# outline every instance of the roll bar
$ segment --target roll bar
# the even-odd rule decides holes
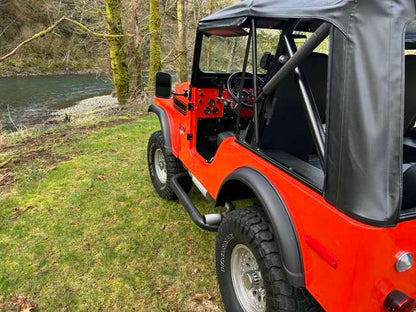
[[[302,97],[309,126],[312,133],[312,136],[317,149],[320,161],[323,169],[325,169],[324,163],[325,153],[325,136],[322,123],[318,109],[310,86],[306,77],[300,67],[296,67],[294,70],[296,78]],[[284,40],[288,53],[291,58],[295,55],[297,50],[295,42],[291,35],[283,35]]]
[[[323,170],[325,168],[324,164],[325,154],[325,135],[322,123],[310,86],[303,72],[299,66],[325,39],[329,35],[331,27],[330,23],[323,23],[302,46],[298,51],[292,34],[299,20],[295,20],[289,29],[282,33],[283,41],[290,58],[265,85],[261,94],[255,99],[254,108],[256,108],[259,102],[263,100],[265,96],[270,95],[283,80],[290,74],[294,72],[300,89],[307,118],[318,153]],[[256,123],[256,128],[258,132],[258,123]]]
[[[263,100],[266,95],[270,95],[275,89],[288,75],[294,71],[296,67],[304,61],[323,41],[330,33],[331,25],[327,23],[323,23],[302,46],[282,67],[270,80],[263,88],[262,94],[258,97],[257,101]]]
[[[252,58],[253,80],[253,93],[254,99],[256,99],[258,94],[257,83],[257,45],[256,26],[255,19],[252,19],[251,23],[252,35]],[[255,138],[254,147],[258,147],[259,142],[260,138],[259,137],[258,106],[258,102],[254,101],[253,106],[254,106],[254,110]]]
[[[244,57],[242,75],[240,85],[240,90],[243,90],[244,86],[245,75],[247,67],[248,59],[249,56],[250,46],[252,39],[253,32],[251,28],[250,31],[247,42],[246,49]],[[236,130],[236,137],[239,138],[240,134],[240,123],[241,117],[240,119],[241,114],[242,102],[242,92],[239,92],[239,101],[237,111],[237,116],[236,121],[237,119]]]

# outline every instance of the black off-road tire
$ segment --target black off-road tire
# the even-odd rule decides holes
[[[216,241],[216,265],[218,282],[223,301],[227,312],[242,312],[244,311],[239,302],[233,286],[231,274],[231,255],[234,248],[237,244],[242,244],[249,248],[255,257],[264,281],[264,286],[266,293],[266,311],[304,312],[323,311],[315,299],[310,295],[306,289],[293,287],[288,281],[282,266],[278,245],[274,238],[272,231],[260,208],[255,206],[242,209],[238,209],[228,213],[220,225]]]
[[[171,187],[171,180],[174,175],[181,173],[186,172],[180,160],[171,154],[167,153],[166,149],[164,147],[164,140],[163,136],[162,131],[156,131],[150,136],[148,144],[147,155],[149,173],[151,178],[152,183],[155,189],[159,196],[167,200],[173,200],[177,199],[177,198]],[[165,160],[166,166],[166,175],[167,173],[166,181],[162,182],[158,177],[157,172],[156,174],[155,154],[157,150],[161,150],[163,154]],[[187,193],[191,190],[192,186],[192,179],[188,177],[184,178],[180,181],[183,188]]]

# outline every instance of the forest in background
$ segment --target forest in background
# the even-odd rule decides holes
[[[34,34],[45,29],[64,16],[80,22],[91,30],[98,33],[105,33],[109,30],[108,10],[106,13],[106,5],[120,10],[122,25],[123,40],[114,40],[122,43],[122,49],[126,56],[126,61],[130,77],[130,87],[132,91],[143,88],[141,74],[162,69],[171,72],[177,72],[178,79],[185,80],[188,74],[192,57],[196,25],[201,18],[235,1],[231,0],[0,0],[0,56],[6,54],[23,41],[29,38]],[[62,23],[50,33],[24,46],[13,56],[0,63],[0,76],[86,72],[111,73],[109,40],[97,37],[76,27],[70,23]]]

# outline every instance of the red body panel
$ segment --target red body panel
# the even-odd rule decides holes
[[[217,197],[221,184],[227,176],[239,167],[251,167],[259,171],[273,184],[287,206],[295,226],[300,244],[307,288],[327,311],[384,311],[383,302],[389,292],[396,289],[402,291],[412,297],[416,298],[416,266],[403,273],[397,272],[394,267],[396,254],[401,251],[408,251],[416,253],[416,220],[399,223],[396,227],[382,228],[365,225],[343,214],[324,200],[323,196],[236,142],[234,138],[228,138],[222,142],[212,162],[208,163],[196,151],[195,139],[188,141],[186,134],[191,132],[196,138],[196,117],[200,114],[199,109],[188,111],[186,117],[176,110],[171,99],[156,98],[155,103],[164,108],[169,119],[173,153],[183,162],[185,166],[204,186],[213,198]],[[192,94],[192,101],[197,100],[199,89],[193,89]],[[178,86],[177,93],[189,87],[186,83]],[[180,97],[183,102],[188,103],[188,98]],[[330,261],[336,261],[336,265],[331,265]]]

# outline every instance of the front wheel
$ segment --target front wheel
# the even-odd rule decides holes
[[[186,172],[180,160],[167,152],[164,146],[164,139],[161,131],[156,131],[150,136],[148,144],[148,168],[152,183],[157,193],[163,198],[169,200],[176,199],[176,196],[171,187],[171,179],[177,174]],[[189,192],[192,186],[192,181],[190,177],[182,178],[181,184],[185,192]]]
[[[269,225],[258,206],[231,211],[224,219],[220,226],[216,242],[216,258],[217,276],[222,297],[227,312],[260,312],[283,311],[322,311],[317,303],[305,288],[294,288],[288,281],[283,270],[278,247]]]

